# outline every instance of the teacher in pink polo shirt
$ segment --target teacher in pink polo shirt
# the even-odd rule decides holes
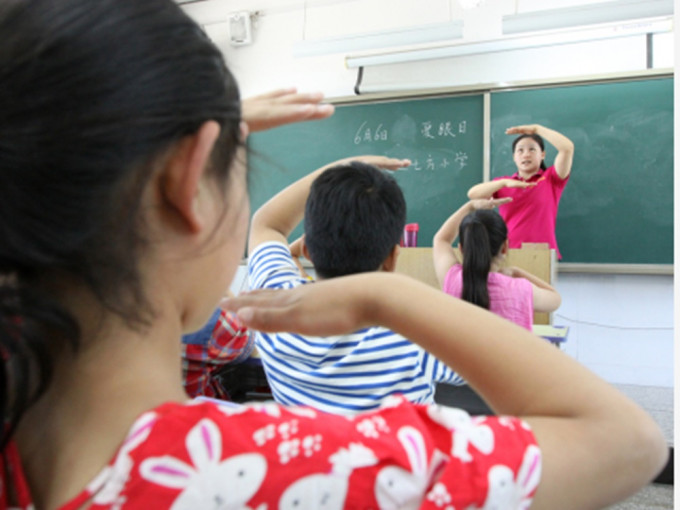
[[[555,230],[557,211],[562,192],[569,178],[573,160],[574,146],[571,140],[559,132],[537,124],[509,127],[505,134],[520,134],[513,142],[513,158],[518,170],[511,176],[499,177],[487,182],[473,186],[468,192],[469,199],[490,198],[511,198],[511,201],[500,206],[499,211],[508,226],[509,248],[520,248],[523,243],[546,243],[557,252],[558,258],[562,258],[556,242]],[[558,152],[553,165],[547,168],[544,161],[545,155],[544,139],[553,145]]]

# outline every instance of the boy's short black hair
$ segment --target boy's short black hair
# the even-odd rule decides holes
[[[377,270],[400,240],[406,217],[406,203],[401,189],[394,178],[385,171],[361,162],[355,161],[328,169],[313,182],[306,205],[304,218],[305,242],[316,271],[320,277],[327,278]]]

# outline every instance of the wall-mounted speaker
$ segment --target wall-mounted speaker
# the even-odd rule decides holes
[[[229,14],[229,19],[230,41],[232,45],[237,46],[247,45],[252,43],[252,36],[251,17],[249,11],[242,11],[238,12],[233,12]]]

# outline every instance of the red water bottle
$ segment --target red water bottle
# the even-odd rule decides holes
[[[403,246],[408,247],[416,247],[419,227],[418,223],[410,223],[405,225],[404,229],[403,242]]]

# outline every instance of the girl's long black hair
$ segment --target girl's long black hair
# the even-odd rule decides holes
[[[0,449],[4,446],[23,413],[45,392],[54,371],[54,356],[76,352],[81,341],[78,322],[61,303],[53,282],[69,280],[89,290],[105,308],[124,318],[131,325],[142,328],[153,314],[141,287],[137,261],[140,249],[146,242],[139,201],[159,159],[181,138],[196,132],[206,120],[216,120],[222,128],[211,167],[217,183],[227,186],[227,177],[239,140],[240,100],[236,82],[224,64],[222,54],[195,23],[171,0],[3,0],[0,4],[0,230],[0,408],[4,421]]]
[[[474,211],[466,216],[461,223],[459,234],[459,242],[463,260],[463,280],[462,299],[486,309],[490,309],[490,303],[488,289],[488,277],[493,259],[498,255],[504,242],[507,238],[507,227],[501,216],[494,210],[483,209]]]

